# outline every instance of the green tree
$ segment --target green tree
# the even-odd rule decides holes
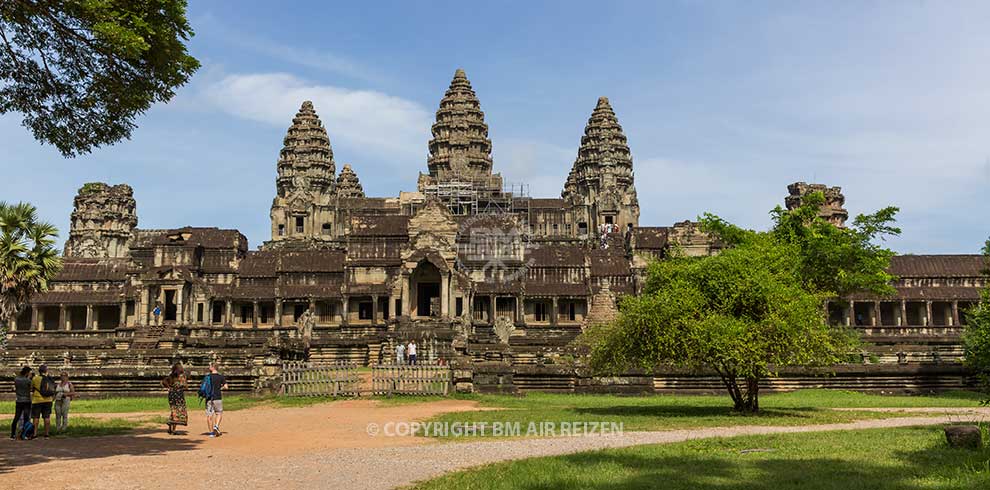
[[[988,239],[983,249],[986,265],[984,272],[985,286],[981,293],[981,299],[978,305],[964,312],[967,322],[963,335],[966,365],[974,371],[980,381],[983,392],[985,396],[984,403],[990,405],[990,239]]]
[[[61,260],[54,246],[57,231],[53,225],[38,221],[35,207],[26,203],[11,205],[0,201],[0,352],[6,348],[6,329],[10,320],[15,318],[27,304],[32,294],[46,290],[49,282],[61,268]]]
[[[54,145],[63,155],[70,157],[129,137],[136,126],[133,120],[156,102],[167,102],[199,67],[198,61],[188,54],[184,43],[194,34],[186,19],[186,2],[182,0],[2,0],[0,4],[0,113],[17,112],[23,114],[23,125],[31,130],[37,140]]]
[[[759,382],[786,367],[822,368],[840,362],[858,341],[850,329],[827,324],[824,302],[860,289],[889,293],[891,276],[885,272],[892,252],[872,244],[879,237],[900,232],[891,225],[897,208],[888,208],[872,215],[858,216],[850,228],[836,228],[817,215],[824,198],[821,194],[808,196],[803,205],[793,211],[773,210],[774,226],[768,233],[745,230],[709,214],[702,221],[703,228],[729,247],[711,257],[676,257],[650,263],[642,295],[624,298],[620,305],[621,314],[615,323],[591,328],[584,339],[591,345],[591,365],[599,371],[618,372],[635,366],[651,371],[665,364],[713,371],[719,375],[737,410],[751,414],[759,411]]]

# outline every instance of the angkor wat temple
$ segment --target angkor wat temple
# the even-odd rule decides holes
[[[647,262],[678,250],[691,255],[714,254],[720,247],[688,220],[665,227],[641,227],[631,152],[608,98],[600,98],[590,116],[560,198],[533,198],[493,173],[492,146],[478,98],[463,71],[458,69],[437,110],[425,173],[420,174],[416,192],[400,192],[397,197],[366,197],[355,169],[345,163],[338,172],[330,140],[311,102],[304,102],[291,122],[278,157],[270,239],[254,251],[238,230],[210,228],[138,229],[137,204],[128,185],[85,184],[76,197],[61,275],[10,324],[9,350],[1,358],[7,375],[23,362],[69,368],[83,391],[138,392],[153,389],[175,359],[201,370],[209,359],[221,362],[238,390],[259,389],[283,360],[348,361],[364,365],[391,361],[397,341],[418,340],[421,360],[455,365],[459,390],[537,390],[595,391],[718,390],[718,381],[701,373],[668,371],[598,379],[573,366],[571,344],[587,325],[614,318],[617,298],[640,291]],[[769,382],[774,389],[824,385],[858,389],[903,391],[954,388],[965,385],[959,338],[966,308],[978,301],[983,262],[979,255],[895,256],[890,272],[897,276],[897,297],[858,296],[829,305],[829,320],[858,328],[868,346],[827,377],[791,371]],[[827,197],[822,215],[841,227],[847,217],[840,188],[800,183],[789,185],[785,205],[795,207],[807,192],[822,191]]]

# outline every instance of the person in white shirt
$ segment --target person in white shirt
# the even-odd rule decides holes
[[[415,365],[417,356],[416,345],[415,340],[411,340],[407,348],[407,352],[410,365]]]
[[[396,365],[403,365],[405,360],[405,349],[406,351],[405,345],[400,342],[396,348]]]

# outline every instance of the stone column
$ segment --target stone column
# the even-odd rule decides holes
[[[926,317],[924,322],[923,322],[926,327],[932,325],[932,303],[930,300],[925,302],[926,306]]]
[[[208,297],[206,302],[204,324],[208,326],[213,324],[213,312],[214,302],[212,297]]]
[[[378,311],[379,307],[378,302],[378,295],[372,295],[372,320],[371,325],[378,325]]]
[[[59,304],[59,322],[57,330],[68,330],[68,325],[66,311],[66,306],[63,304]]]
[[[37,306],[31,305],[31,325],[29,329],[30,331],[40,330],[38,309]]]
[[[525,325],[526,321],[525,319],[525,315],[524,300],[522,295],[516,295],[515,298],[516,306],[516,323]]]
[[[952,301],[952,310],[951,325],[956,326],[960,325],[959,312],[958,305],[958,301]]]
[[[402,315],[409,316],[411,311],[410,300],[410,290],[409,285],[410,277],[407,275],[403,275],[402,279],[402,298],[401,296],[402,304]]]
[[[899,326],[906,326],[908,323],[906,300],[901,301],[900,315]]]
[[[232,301],[228,299],[225,303],[225,326],[232,326]]]
[[[84,330],[90,330],[95,328],[94,323],[94,311],[92,305],[86,305],[86,321],[85,325]]]
[[[120,302],[119,308],[119,312],[118,327],[126,327],[127,321],[127,300]]]
[[[449,273],[441,275],[441,289],[440,296],[441,302],[440,313],[442,317],[450,317],[449,306]]]
[[[558,297],[554,296],[552,299],[551,309],[550,316],[550,322],[551,326],[557,326],[558,322]]]
[[[149,308],[150,298],[150,292],[147,287],[143,287],[141,294],[140,305],[137,322],[139,326],[147,325],[149,322],[149,316],[151,309]]]
[[[874,316],[872,322],[873,326],[880,326],[884,324],[882,322],[881,305],[880,301],[874,301]]]
[[[176,324],[181,325],[187,323],[185,312],[183,297],[184,295],[184,288],[180,288],[175,290],[176,312]]]
[[[280,327],[282,323],[283,303],[283,299],[276,299],[275,304],[275,311],[274,326]]]
[[[855,311],[855,301],[850,300],[849,302],[847,318],[847,326],[856,326]]]
[[[259,305],[258,301],[252,301],[252,328],[258,328],[259,314]]]
[[[489,322],[493,327],[495,324],[495,320],[497,315],[496,310],[496,306],[497,304],[496,295],[491,293],[490,298],[490,305]]]
[[[341,325],[345,326],[349,325],[349,296],[344,295],[342,301],[342,318]]]

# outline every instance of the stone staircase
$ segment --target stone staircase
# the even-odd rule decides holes
[[[166,329],[164,325],[145,326],[135,333],[134,337],[130,345],[129,349],[134,350],[141,350],[154,349],[158,347],[158,344]]]

